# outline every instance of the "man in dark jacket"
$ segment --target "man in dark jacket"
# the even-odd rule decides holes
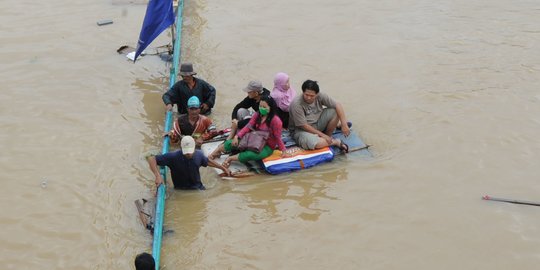
[[[262,83],[258,81],[250,81],[247,86],[242,90],[248,94],[243,100],[234,107],[231,117],[232,117],[233,123],[232,122],[233,130],[235,125],[240,129],[248,123],[250,117],[254,112],[258,112],[259,108],[259,103],[262,96],[270,96],[270,91],[262,86]],[[250,107],[252,111],[249,110]]]
[[[193,77],[198,73],[194,72],[192,63],[181,64],[179,75],[183,78],[172,86],[162,97],[168,111],[172,110],[174,104],[176,104],[179,114],[187,114],[187,102],[190,97],[197,96],[201,102],[201,114],[207,115],[211,113],[211,109],[214,107],[216,95],[216,89],[204,80]]]

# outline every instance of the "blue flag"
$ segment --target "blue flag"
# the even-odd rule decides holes
[[[174,23],[175,16],[173,9],[172,0],[150,0],[148,4],[145,16],[140,34],[135,55],[134,60],[135,61],[145,48],[162,32],[168,27]]]

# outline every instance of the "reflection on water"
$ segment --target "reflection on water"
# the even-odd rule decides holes
[[[139,91],[143,94],[141,103],[144,113],[142,116],[146,120],[144,124],[150,128],[149,132],[142,134],[145,138],[144,141],[145,145],[161,148],[162,143],[162,139],[161,135],[164,134],[165,109],[161,97],[164,91],[166,91],[168,84],[168,80],[164,77],[157,76],[146,79],[141,79],[137,78],[132,85],[133,89]]]
[[[237,185],[235,189],[230,191],[230,193],[240,195],[248,208],[251,208],[251,222],[255,224],[266,223],[278,223],[293,219],[299,218],[306,221],[317,221],[322,213],[329,211],[323,207],[325,200],[335,200],[337,198],[328,194],[332,187],[332,185],[340,180],[347,179],[348,174],[346,168],[341,168],[334,166],[322,166],[294,174],[268,177],[261,177],[258,179],[250,179],[249,182],[242,185]]]
[[[208,200],[204,191],[179,191],[169,190],[165,214],[165,221],[164,226],[166,230],[174,230],[173,234],[164,234],[163,245],[163,251],[173,251],[182,248],[186,248],[190,250],[189,254],[184,254],[180,256],[175,252],[165,252],[164,257],[165,266],[171,265],[167,268],[177,269],[182,265],[196,264],[200,257],[204,255],[204,248],[193,245],[199,237],[203,237],[200,232],[207,222],[208,210],[207,204]]]

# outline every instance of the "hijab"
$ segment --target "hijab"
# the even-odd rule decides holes
[[[275,75],[274,80],[274,87],[271,93],[271,97],[276,101],[278,107],[283,111],[288,112],[290,104],[296,95],[296,91],[289,85],[289,89],[285,89],[285,88],[290,77],[286,73],[280,72]]]

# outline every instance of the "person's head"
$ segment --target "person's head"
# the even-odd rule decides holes
[[[188,111],[188,115],[192,116],[194,115],[198,115],[200,112],[200,102],[198,97],[197,96],[193,96],[189,98],[187,103]]]
[[[319,86],[316,81],[311,80],[307,79],[302,85],[303,98],[305,102],[309,104],[313,103],[316,99],[319,92]]]
[[[194,138],[190,136],[184,136],[181,141],[181,145],[182,153],[186,158],[192,158],[193,154],[195,151],[196,144]]]
[[[266,120],[267,123],[270,123],[272,119],[275,115],[277,106],[276,103],[272,97],[268,95],[262,95],[259,104],[259,115],[262,117],[259,117],[259,123],[261,123],[261,118],[265,116],[267,117]]]
[[[145,252],[138,254],[135,259],[135,269],[138,270],[154,270],[155,268],[155,261],[153,257],[149,254]]]
[[[276,74],[274,78],[274,89],[282,90],[283,91],[287,91],[290,87],[289,77],[286,73],[280,72]]]
[[[182,64],[181,64],[179,73],[183,80],[187,83],[192,83],[194,79],[193,80],[193,75],[195,75],[198,73],[194,72],[193,65],[192,63],[184,63]]]
[[[247,92],[249,98],[252,99],[259,100],[261,95],[263,92],[263,87],[261,82],[257,81],[250,81],[247,86],[242,90],[245,92]]]

